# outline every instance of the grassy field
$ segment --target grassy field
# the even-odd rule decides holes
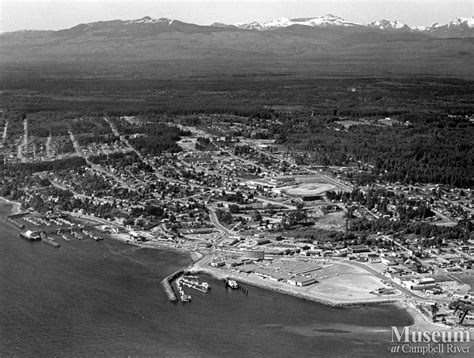
[[[307,196],[320,195],[327,191],[334,190],[336,189],[336,186],[328,183],[306,183],[292,186],[284,187],[283,189],[288,195],[303,196]]]

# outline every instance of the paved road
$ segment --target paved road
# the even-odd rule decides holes
[[[5,143],[6,143],[8,128],[9,124],[9,120],[7,118],[5,125],[2,136],[2,142]]]
[[[230,230],[224,226],[220,223],[215,210],[214,208],[209,208],[209,215],[211,223],[221,232],[225,234],[232,234],[231,230]]]
[[[154,166],[152,162],[148,160],[138,151],[130,144],[127,138],[119,133],[116,127],[109,118],[105,117],[104,116],[104,120],[106,120],[109,124],[114,135],[118,136],[123,143],[132,151],[138,156],[143,163],[150,165],[153,170],[153,173],[157,178],[171,182],[178,183],[180,183],[180,181],[170,178],[163,176],[159,170]]]
[[[52,139],[52,135],[50,132],[49,134],[46,141],[46,152],[48,157],[52,157],[51,143]]]
[[[84,158],[87,163],[92,169],[105,175],[109,177],[118,183],[122,187],[134,192],[139,191],[135,187],[131,185],[119,178],[114,174],[104,169],[99,165],[92,163],[88,158],[88,157],[81,152],[79,144],[73,133],[69,129],[69,136],[74,148],[77,155]]]
[[[108,117],[103,117],[103,118],[109,125],[111,129],[111,130],[116,137],[120,137],[120,135],[115,125],[110,121]]]
[[[26,163],[26,159],[23,154],[23,151],[26,150],[28,142],[28,120],[26,117],[23,122],[24,132],[23,137],[23,141],[21,142],[20,143],[17,148],[17,156],[20,161],[24,163],[25,161]]]

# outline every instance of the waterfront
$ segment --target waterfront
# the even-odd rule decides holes
[[[388,329],[390,325],[406,325],[413,321],[407,313],[393,306],[365,307],[337,309],[252,287],[248,295],[225,289],[223,283],[204,276],[213,288],[207,295],[192,291],[193,302],[185,305],[169,303],[159,281],[166,275],[190,263],[189,256],[170,251],[138,248],[109,239],[102,242],[84,241],[71,241],[57,250],[41,243],[30,243],[19,239],[17,229],[2,223],[0,238],[0,292],[1,314],[0,350],[4,356],[172,356],[315,356],[342,356],[346,355],[379,356],[388,351],[390,336]]]

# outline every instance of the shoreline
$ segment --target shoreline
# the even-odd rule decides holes
[[[19,202],[10,200],[2,196],[0,196],[0,201],[2,201],[7,202],[3,205],[11,205],[10,211],[6,216],[14,215],[19,213],[21,212],[20,208],[21,204]]]
[[[377,299],[366,301],[355,300],[349,301],[338,300],[334,298],[321,297],[314,294],[308,294],[300,292],[296,292],[290,288],[277,287],[253,278],[245,277],[244,276],[225,272],[220,272],[216,269],[209,267],[203,267],[199,262],[195,262],[186,268],[185,271],[194,274],[206,274],[218,280],[224,280],[231,278],[243,283],[266,290],[288,295],[309,301],[318,303],[329,307],[340,308],[344,308],[360,306],[374,306],[388,304],[394,305],[409,314],[413,321],[409,326],[412,330],[429,331],[449,331],[454,329],[461,330],[470,330],[470,327],[454,327],[446,325],[440,322],[433,322],[427,319],[424,314],[417,309],[414,302],[407,298]]]
[[[290,286],[287,288],[266,284],[254,278],[246,277],[242,275],[237,275],[230,273],[219,272],[215,269],[201,266],[197,261],[184,269],[187,271],[194,274],[200,274],[198,273],[206,274],[218,280],[226,280],[227,278],[231,278],[243,283],[271,291],[293,296],[299,298],[333,307],[365,306],[370,306],[382,304],[396,304],[400,300],[392,298],[367,300],[351,300],[345,301],[341,300],[337,300],[333,298],[323,297],[293,290]]]
[[[144,248],[162,250],[168,250],[186,254],[190,256],[191,260],[191,265],[200,260],[203,256],[198,252],[182,248],[173,247],[159,242],[153,241],[149,241],[140,243],[131,241],[130,240],[120,236],[121,234],[115,234],[111,233],[106,235],[112,239],[120,241],[126,244],[132,245],[137,247]]]
[[[438,323],[428,321],[423,314],[415,307],[414,303],[406,299],[394,298],[366,300],[338,300],[333,297],[323,297],[307,293],[294,291],[290,287],[286,288],[268,284],[253,278],[226,272],[221,272],[217,269],[201,265],[199,261],[206,256],[198,252],[188,249],[173,247],[164,243],[156,242],[150,242],[140,243],[131,241],[120,234],[107,234],[111,239],[120,241],[126,244],[132,245],[136,247],[163,250],[169,250],[189,255],[191,263],[182,269],[185,272],[196,274],[206,274],[218,280],[224,280],[231,278],[243,283],[266,290],[288,295],[327,306],[341,308],[355,306],[371,306],[387,304],[392,304],[405,311],[412,317],[413,321],[410,327],[420,330],[450,330],[455,328]],[[0,200],[8,204],[12,205],[10,212],[5,214],[5,217],[20,212],[20,203],[12,201],[0,196]],[[82,219],[91,221],[100,222],[97,218],[82,217]]]
[[[404,310],[411,316],[414,322],[410,327],[415,330],[424,331],[449,331],[454,329],[459,330],[465,330],[470,331],[470,327],[452,327],[444,324],[440,322],[434,322],[427,320],[424,314],[417,309],[412,301],[396,302],[395,305]]]

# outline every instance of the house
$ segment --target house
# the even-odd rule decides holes
[[[399,264],[392,258],[388,257],[387,257],[381,257],[380,259],[382,263],[388,266],[394,266]]]

